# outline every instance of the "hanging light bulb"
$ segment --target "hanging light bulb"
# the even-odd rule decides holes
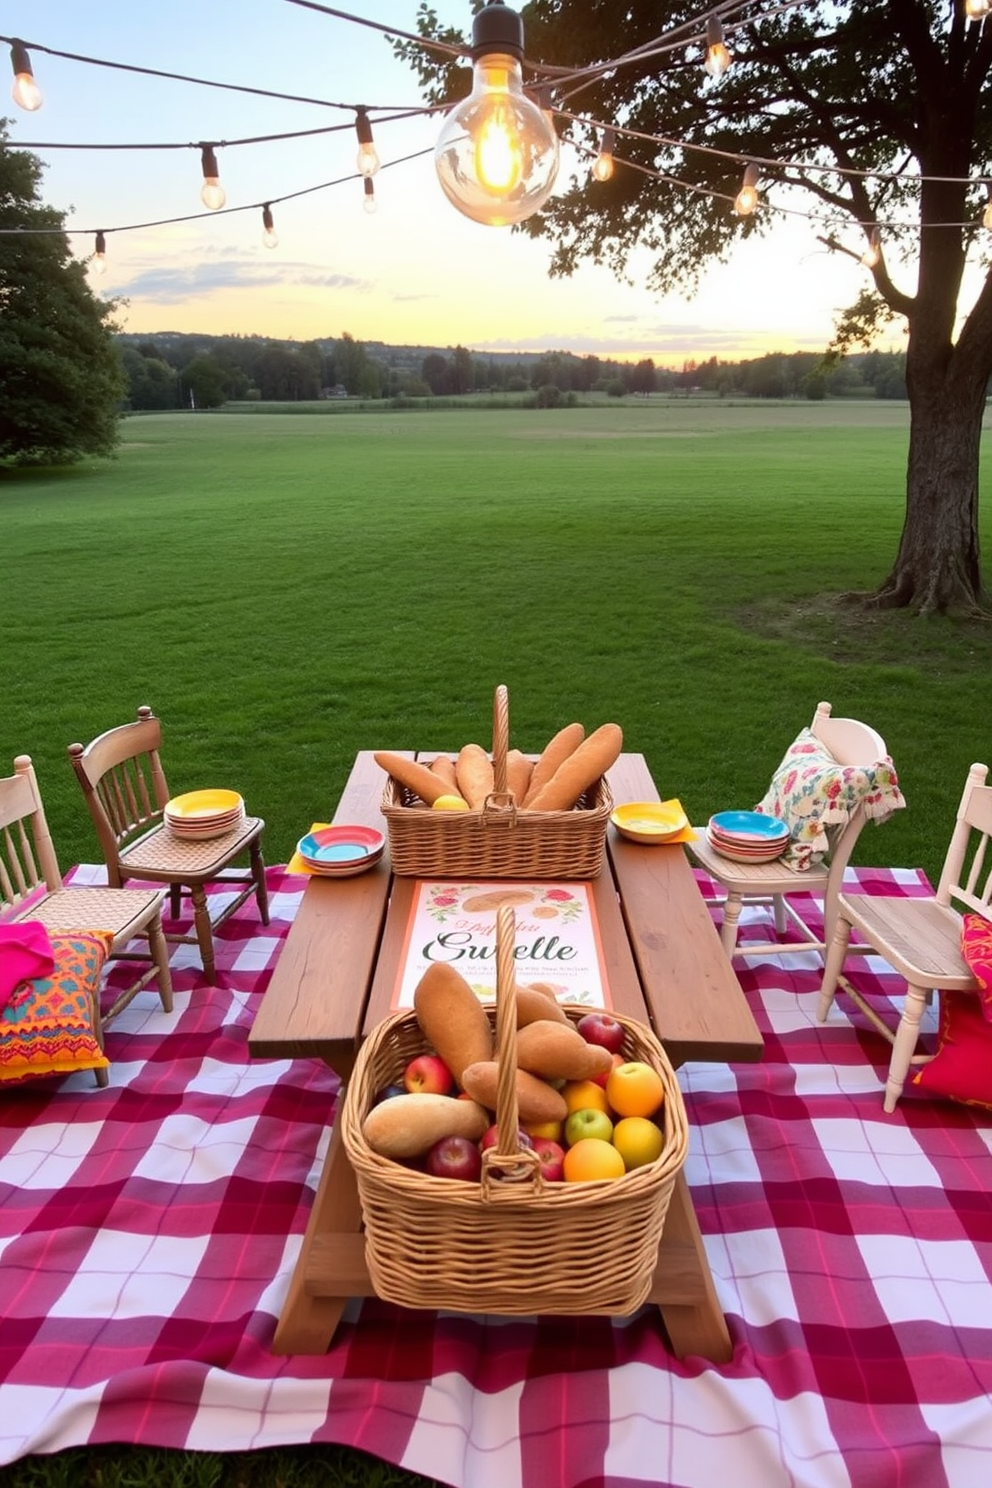
[[[97,231],[95,238],[95,249],[89,266],[95,274],[102,276],[106,273],[106,245],[104,231]]]
[[[861,257],[861,264],[869,269],[874,269],[878,264],[881,258],[880,237],[880,229],[876,226],[871,229],[868,246]]]
[[[978,21],[984,19],[989,13],[992,8],[992,0],[965,0],[965,14],[967,19],[971,21]]]
[[[984,210],[982,219],[983,225],[987,230],[992,231],[992,182],[988,182],[988,199]]]
[[[454,206],[471,219],[486,225],[501,226],[523,221],[541,207],[553,188],[559,164],[559,144],[556,132],[543,111],[524,93],[522,84],[523,28],[521,17],[501,0],[488,0],[473,22],[473,86],[469,96],[446,116],[435,150],[435,166],[443,191]]]
[[[263,205],[262,214],[263,229],[262,240],[264,246],[270,249],[275,249],[278,245],[278,236],[275,230],[273,216],[270,206],[267,202]]]
[[[370,177],[366,177],[363,184],[364,188],[364,192],[363,209],[367,214],[372,215],[376,212],[377,206],[374,188],[374,183]]]
[[[752,162],[745,167],[741,187],[735,199],[734,208],[737,214],[741,216],[748,216],[753,213],[758,203],[759,197],[757,186],[759,175],[759,167]]]
[[[356,131],[359,142],[359,148],[357,156],[357,167],[360,173],[367,178],[372,176],[380,169],[380,159],[373,141],[371,123],[365,108],[358,108],[356,112]]]
[[[592,166],[592,176],[596,181],[605,182],[612,178],[614,171],[613,151],[615,146],[615,132],[614,128],[606,127],[602,133],[599,152]]]
[[[29,53],[22,42],[16,39],[11,42],[11,60],[14,77],[11,93],[13,101],[24,110],[33,112],[41,107],[44,98],[34,78]]]
[[[213,145],[202,145],[201,150],[203,181],[201,192],[201,199],[204,205],[211,210],[220,210],[226,204],[226,194],[220,182],[215,151]]]
[[[708,74],[715,79],[721,78],[731,65],[732,55],[727,48],[722,24],[717,14],[711,14],[707,21],[706,32],[706,55],[704,66]]]

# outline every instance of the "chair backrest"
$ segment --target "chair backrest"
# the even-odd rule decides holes
[[[14,760],[14,776],[0,779],[0,915],[18,908],[42,889],[53,891],[61,887],[62,880],[30,756],[22,755]]]
[[[872,766],[887,758],[887,749],[884,739],[870,726],[851,718],[833,718],[830,702],[819,702],[810,729],[838,763],[844,766]],[[837,898],[841,890],[843,877],[862,829],[867,819],[863,808],[857,807],[846,823],[829,825],[825,829],[829,843],[828,860],[828,880],[824,895],[824,916],[827,927],[834,923]]]
[[[987,785],[988,766],[975,762],[970,768],[958,809],[955,827],[947,851],[936,895],[939,902],[948,905],[952,900],[992,920],[992,850],[988,847],[992,833],[992,786]]]
[[[164,808],[169,799],[168,787],[159,756],[161,737],[160,723],[148,706],[140,706],[136,722],[106,731],[86,746],[76,743],[68,746],[68,753],[94,823],[112,884],[119,883],[119,850],[140,834],[161,822]]]

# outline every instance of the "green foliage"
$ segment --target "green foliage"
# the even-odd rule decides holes
[[[8,148],[5,121],[0,120],[0,229],[0,306],[0,366],[4,378],[0,408],[0,463],[68,465],[88,455],[112,454],[118,441],[118,407],[127,385],[111,334],[114,305],[99,301],[89,289],[84,264],[73,260],[60,213],[39,204],[40,163],[35,156]]]

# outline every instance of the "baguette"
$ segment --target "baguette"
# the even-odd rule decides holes
[[[518,749],[512,749],[507,752],[506,767],[507,788],[518,806],[522,805],[528,791],[533,769],[532,763]]]
[[[616,761],[622,749],[623,739],[622,731],[618,724],[606,723],[596,730],[560,765],[551,779],[527,804],[529,810],[552,811],[565,811],[574,807],[584,791],[600,778]]]
[[[374,754],[375,761],[394,779],[415,793],[422,800],[431,806],[440,796],[451,793],[450,787],[438,776],[425,766],[408,759],[401,755],[386,751],[379,751]]]
[[[486,1011],[466,980],[450,965],[438,963],[429,966],[415,988],[413,1004],[417,1021],[426,1039],[450,1070],[460,1088],[466,1065],[491,1058],[493,1045],[491,1026]]]
[[[533,768],[527,793],[523,802],[524,807],[530,808],[532,800],[551,779],[559,767],[584,740],[585,732],[583,725],[576,723],[572,723],[557,732],[546,746]]]
[[[494,790],[493,766],[486,752],[476,744],[467,744],[461,749],[455,765],[458,793],[468,802],[470,809],[477,810],[483,807],[487,798]]]
[[[457,785],[454,761],[447,755],[437,755],[429,766],[430,770],[446,783],[446,794],[459,795]]]

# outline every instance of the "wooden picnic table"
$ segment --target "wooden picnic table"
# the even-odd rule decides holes
[[[752,1061],[761,1058],[762,1041],[681,846],[645,846],[624,840],[610,827],[604,871],[590,883],[613,1004],[618,1013],[650,1023],[675,1067],[691,1061]],[[380,863],[360,876],[340,878],[311,878],[249,1035],[249,1053],[258,1058],[311,1057],[326,1061],[346,1082],[362,1040],[390,1011],[417,880],[392,875],[387,849]],[[373,1294],[365,1261],[357,1183],[335,1126],[300,1253],[272,1346],[275,1353],[319,1353],[327,1349],[348,1298]],[[684,1173],[678,1175],[669,1205],[650,1300],[659,1307],[675,1354],[700,1354],[717,1362],[729,1359],[732,1346],[716,1296]],[[369,751],[358,753],[333,822],[384,827],[380,806],[385,777]],[[643,755],[626,752],[607,775],[615,801],[660,799]]]

